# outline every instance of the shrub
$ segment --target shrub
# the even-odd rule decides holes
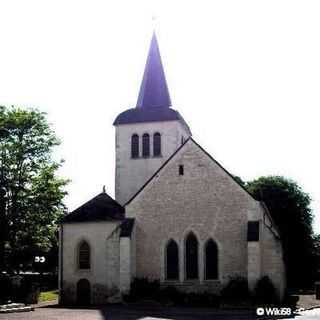
[[[21,276],[15,276],[11,278],[12,290],[12,292],[11,299],[16,302],[21,302],[29,304],[32,303],[37,303],[38,297],[40,292],[39,288],[39,284],[32,281],[33,280],[29,277]]]
[[[254,299],[256,303],[261,304],[274,304],[278,302],[278,299],[275,288],[272,282],[268,276],[265,276],[258,280],[254,292]]]
[[[215,295],[208,292],[198,293],[184,293],[180,291],[173,286],[160,287],[160,283],[159,280],[149,280],[146,278],[135,278],[131,284],[130,294],[123,296],[124,301],[129,303],[134,302],[140,299],[151,299],[159,302],[163,304],[183,305],[197,307],[215,307],[219,306],[220,302],[220,298]]]
[[[185,294],[183,304],[187,306],[196,307],[219,307],[220,303],[220,297],[208,292],[204,292],[200,293],[191,293]]]
[[[175,287],[171,286],[166,286],[168,287],[161,288],[158,293],[156,298],[157,298],[158,301],[164,303],[183,304],[184,298],[184,294],[176,289]]]
[[[160,289],[160,284],[159,280],[150,280],[146,278],[135,278],[131,284],[131,286],[130,295],[136,298],[154,298],[158,293]]]
[[[226,300],[232,300],[230,301],[239,300],[244,300],[248,298],[249,298],[249,294],[248,283],[247,279],[243,277],[234,277],[236,278],[231,278],[227,285],[222,289],[221,293],[221,297]]]
[[[7,274],[0,274],[0,304],[5,303],[8,301],[6,300],[10,300],[12,295],[12,284],[10,278]]]
[[[58,278],[56,274],[49,273],[47,274],[27,274],[23,276],[26,280],[32,283],[38,283],[40,286],[41,291],[47,291],[56,290],[58,286]]]

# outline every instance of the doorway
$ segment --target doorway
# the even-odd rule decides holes
[[[77,286],[77,304],[80,305],[89,305],[91,301],[91,293],[90,282],[86,279],[82,279],[78,281]]]

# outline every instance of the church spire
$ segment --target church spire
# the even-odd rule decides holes
[[[152,38],[150,46],[147,60],[141,85],[137,103],[136,108],[147,108],[160,107],[167,108],[171,106],[171,102],[169,93],[166,81],[162,63],[158,44],[155,32],[154,31]]]

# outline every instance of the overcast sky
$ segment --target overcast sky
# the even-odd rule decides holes
[[[152,16],[156,16],[156,28],[173,107],[181,113],[191,128],[194,138],[230,172],[247,180],[264,175],[283,175],[296,180],[313,199],[314,214],[320,210],[319,175],[320,156],[319,145],[320,69],[320,1],[256,1],[163,1],[120,1],[92,0],[88,1],[0,0],[0,104],[36,107],[48,113],[49,119],[62,142],[56,153],[56,157],[66,159],[61,174],[71,179],[66,202],[70,211],[101,191],[104,184],[110,195],[114,196],[114,130],[112,123],[118,113],[135,106],[153,26]],[[320,213],[315,221],[315,230],[320,233]]]

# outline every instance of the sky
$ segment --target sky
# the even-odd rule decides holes
[[[313,198],[312,205],[315,217],[314,230],[320,233],[319,152],[320,62],[320,1],[273,0],[173,1],[92,0],[88,1],[0,0],[0,104],[36,108],[47,113],[49,121],[63,143],[55,151],[55,158],[66,160],[59,174],[71,179],[65,203],[72,210],[102,191],[103,184],[110,195],[114,196],[115,151],[115,132],[112,123],[120,112],[135,106],[153,27],[156,30],[173,106],[181,113],[191,128],[195,140],[229,171],[245,180],[250,180],[263,175],[282,175],[296,181]]]

